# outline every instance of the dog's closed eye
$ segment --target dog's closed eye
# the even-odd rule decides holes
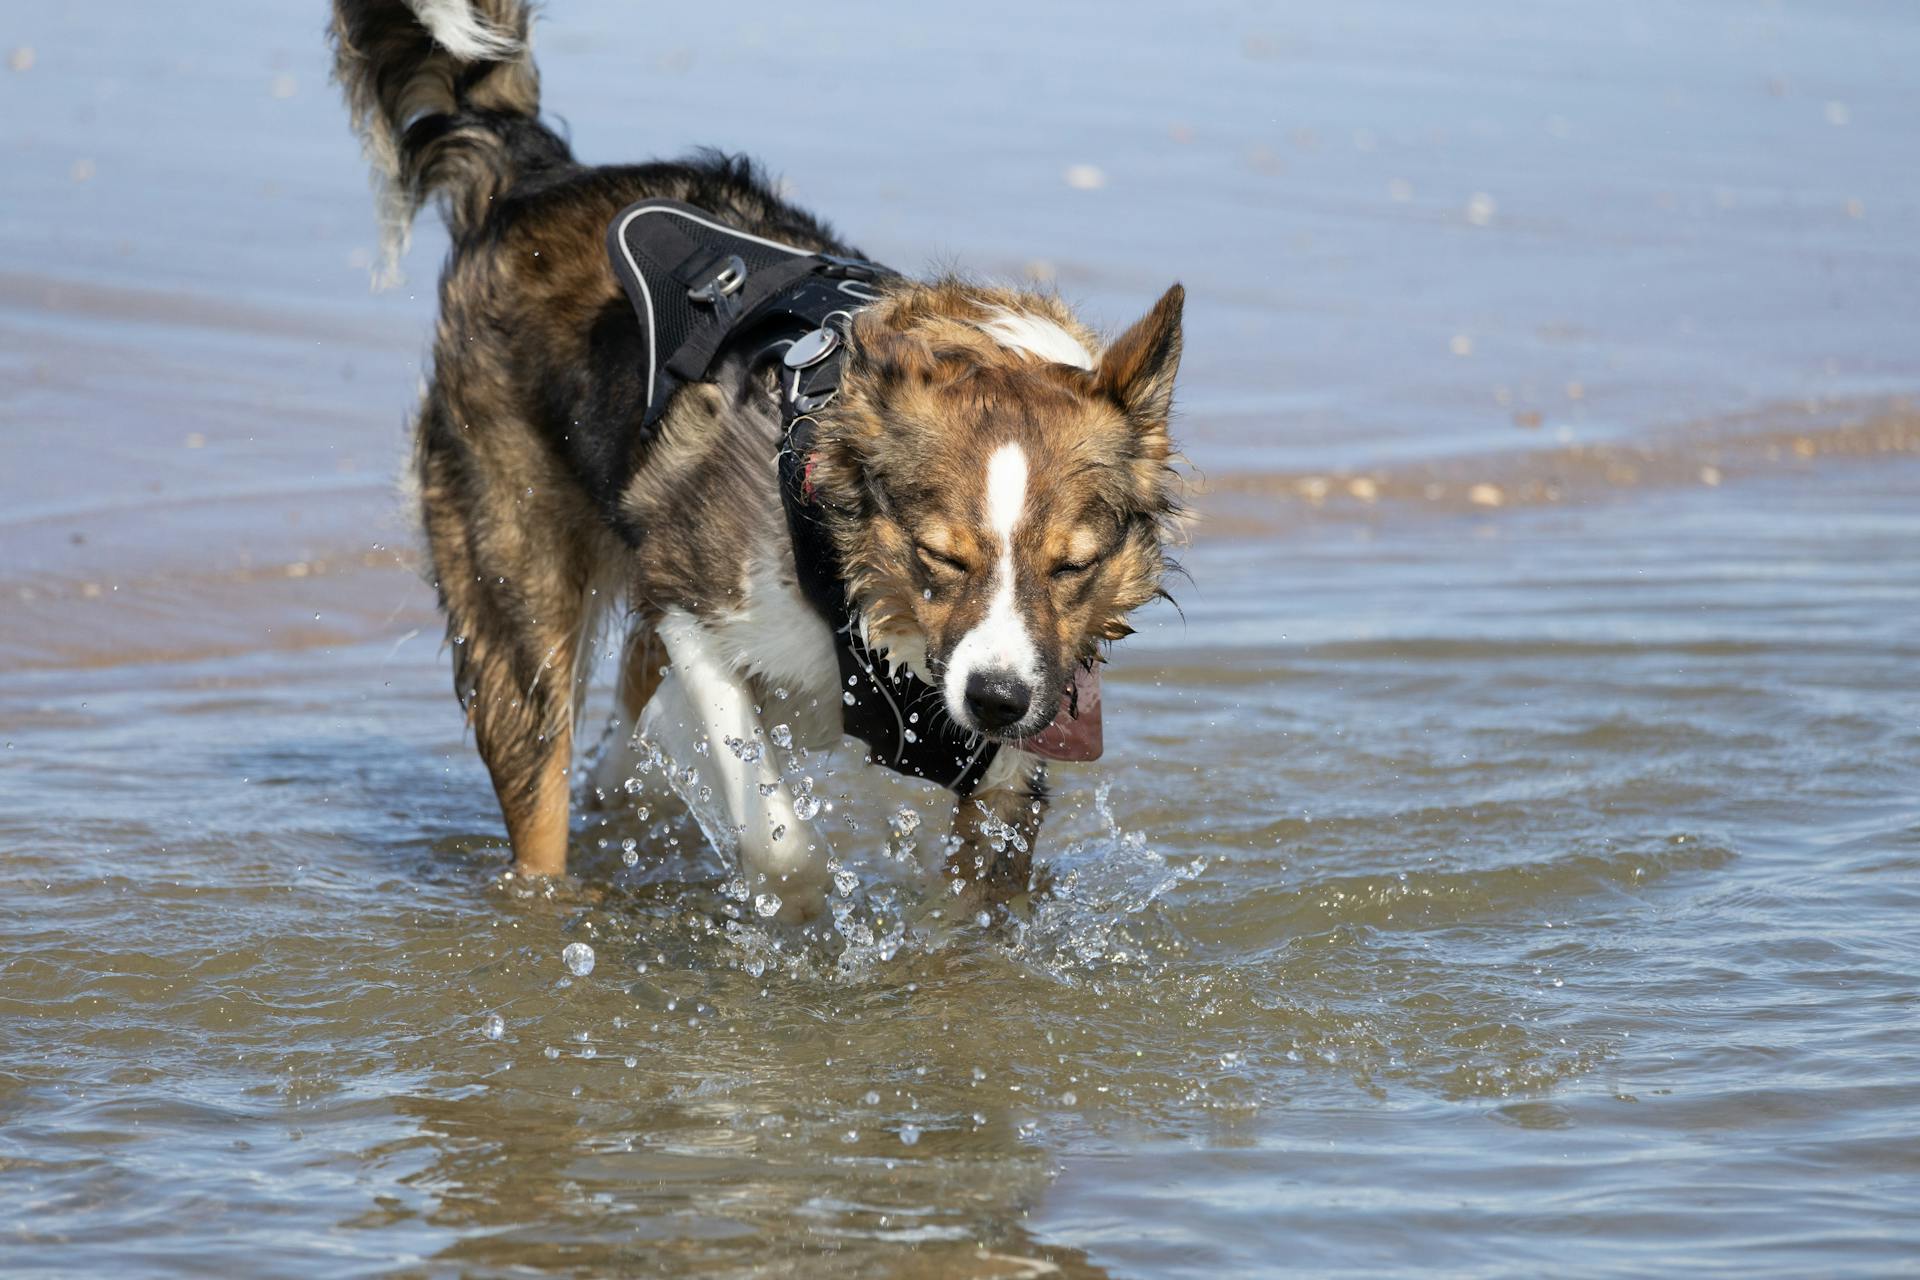
[[[949,554],[938,551],[924,544],[918,544],[915,549],[924,566],[930,571],[936,574],[956,575],[963,576],[970,572],[970,567],[963,561]]]
[[[1069,580],[1086,574],[1100,562],[1098,555],[1080,560],[1070,560],[1059,563],[1051,570],[1050,575],[1054,580]]]

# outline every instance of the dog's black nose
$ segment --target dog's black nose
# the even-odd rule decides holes
[[[1010,674],[975,671],[968,676],[965,692],[965,702],[968,712],[981,727],[990,731],[1003,729],[1020,721],[1028,713],[1032,699],[1031,687]]]

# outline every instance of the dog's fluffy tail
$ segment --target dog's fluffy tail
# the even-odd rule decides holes
[[[538,79],[529,44],[532,11],[524,0],[334,0],[331,33],[335,54],[334,77],[341,86],[373,172],[383,230],[383,257],[376,271],[376,288],[395,282],[415,214],[428,197],[437,195],[456,244],[481,224],[492,201],[529,170],[570,161],[565,142],[538,122]]]

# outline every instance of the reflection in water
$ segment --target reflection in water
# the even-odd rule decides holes
[[[553,1089],[497,1072],[462,1100],[417,1095],[400,1100],[398,1110],[419,1126],[410,1144],[433,1152],[431,1162],[406,1181],[432,1199],[426,1220],[458,1237],[433,1255],[457,1266],[652,1274],[678,1270],[813,1274],[830,1265],[837,1274],[1103,1276],[1080,1251],[1038,1243],[1023,1222],[1047,1185],[1050,1157],[1018,1135],[1006,1109],[992,1104],[950,1141],[928,1136],[907,1147],[871,1106],[830,1123],[797,1106],[790,1071],[775,1068],[692,1082],[683,1070],[626,1069],[612,1058],[592,1082]],[[832,1123],[854,1127],[816,1136],[807,1130]],[[974,1176],[983,1165],[995,1170],[990,1181]]]

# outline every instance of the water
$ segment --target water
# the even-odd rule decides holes
[[[1920,695],[1920,416],[1911,124],[1920,21],[1895,6],[1417,6],[988,14],[958,30],[877,7],[822,31],[790,7],[703,20],[555,3],[541,45],[548,94],[586,155],[625,158],[703,138],[757,149],[868,250],[906,267],[948,255],[992,272],[1045,274],[1115,327],[1178,274],[1193,292],[1182,432],[1205,486],[1185,579],[1110,669],[1107,761],[1065,769],[1041,853],[1054,889],[1012,924],[949,918],[901,858],[944,825],[940,798],[901,783],[819,775],[837,833],[831,939],[771,927],[668,802],[582,819],[575,880],[549,888],[504,879],[496,813],[454,704],[392,481],[429,312],[426,296],[364,294],[374,224],[318,47],[319,17],[219,4],[189,33],[148,5],[29,14],[10,29],[0,108],[10,199],[0,204],[0,1208],[7,1273],[1204,1275],[1303,1272],[1893,1274],[1920,1255]],[[793,54],[850,56],[886,49],[784,110]],[[428,280],[440,242],[425,232],[409,266]]]

